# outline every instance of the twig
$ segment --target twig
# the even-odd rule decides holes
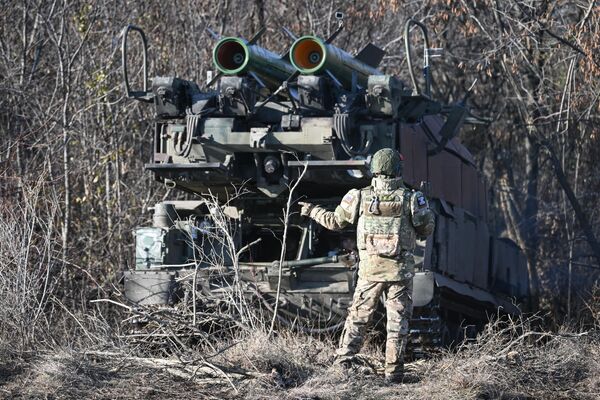
[[[282,247],[280,255],[278,270],[278,279],[274,310],[269,331],[266,338],[270,338],[274,330],[275,322],[277,319],[280,295],[281,293],[281,289],[283,262],[285,257],[287,236],[289,224],[290,209],[292,203],[293,193],[300,183],[307,170],[308,163],[304,163],[303,169],[298,178],[290,188],[285,210],[284,211],[284,228],[282,242]]]

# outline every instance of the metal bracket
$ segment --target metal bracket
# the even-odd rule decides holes
[[[251,128],[250,133],[250,146],[257,149],[266,147],[265,139],[269,132],[269,128],[258,128],[254,127],[256,128]]]

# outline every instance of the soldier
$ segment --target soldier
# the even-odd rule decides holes
[[[387,329],[385,364],[385,379],[389,383],[401,382],[403,378],[403,358],[407,341],[408,325],[412,312],[412,284],[414,273],[413,251],[417,237],[424,238],[431,234],[434,228],[434,216],[428,205],[426,197],[420,192],[407,188],[402,182],[402,156],[393,149],[386,148],[376,152],[372,159],[370,168],[373,176],[371,186],[363,189],[352,189],[343,198],[333,213],[311,203],[301,203],[301,214],[310,217],[326,228],[339,231],[350,224],[357,224],[357,245],[360,259],[359,276],[337,354],[336,362],[349,367],[362,345],[366,327],[376,308],[381,294],[386,293]]]

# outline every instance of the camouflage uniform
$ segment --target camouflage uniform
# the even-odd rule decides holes
[[[359,277],[337,354],[342,361],[351,359],[360,350],[367,325],[376,309],[380,296],[385,293],[385,304],[387,311],[387,331],[385,372],[387,377],[401,376],[403,372],[403,359],[408,333],[408,325],[412,312],[412,279],[414,275],[414,259],[412,254],[417,236],[426,238],[434,229],[434,216],[423,193],[413,191],[404,186],[402,179],[383,176],[377,176],[373,178],[371,186],[362,190],[354,189],[348,192],[334,212],[328,211],[320,207],[309,205],[310,209],[302,211],[329,230],[339,230],[351,224],[357,224],[357,244],[360,260]]]

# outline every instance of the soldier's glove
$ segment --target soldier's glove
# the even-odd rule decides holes
[[[300,212],[301,216],[305,216],[310,217],[310,213],[315,206],[311,203],[303,202],[298,202],[298,205],[302,206]]]

